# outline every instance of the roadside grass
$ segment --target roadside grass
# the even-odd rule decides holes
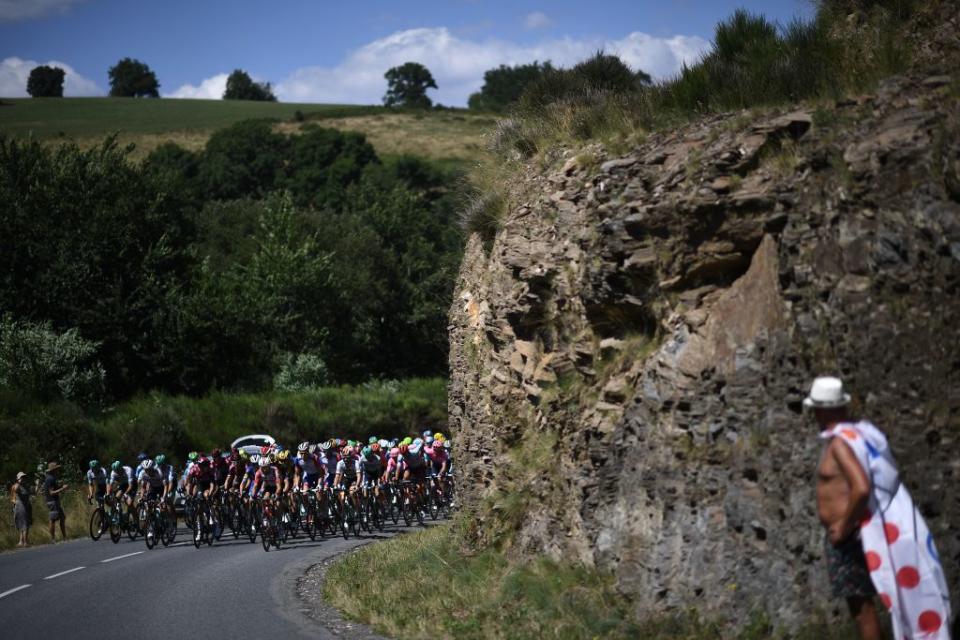
[[[87,504],[85,491],[69,489],[63,495],[61,503],[66,516],[66,530],[69,539],[81,538],[89,535],[89,520],[94,507]],[[47,508],[42,496],[32,496],[33,522],[29,535],[29,545],[36,546],[51,544],[48,529],[49,520]],[[14,549],[19,539],[19,534],[15,527],[13,510],[8,500],[5,500],[7,507],[0,511],[0,551]],[[74,487],[79,487],[79,481],[74,482],[69,479],[63,480]],[[57,541],[61,541],[59,527],[57,525]]]
[[[640,640],[760,640],[791,637],[806,640],[845,640],[857,637],[851,626],[815,619],[790,632],[773,627],[766,616],[757,612],[736,629],[701,618],[694,609],[653,620],[637,620],[627,599],[615,590],[612,577],[601,572],[539,557],[524,561],[514,560],[497,550],[473,551],[461,545],[457,522],[387,540],[347,555],[327,570],[323,596],[346,617],[371,626],[379,633],[403,639],[561,639],[628,638]]]

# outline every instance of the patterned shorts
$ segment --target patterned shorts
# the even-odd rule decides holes
[[[825,539],[827,566],[833,596],[839,598],[866,597],[874,596],[876,592],[867,568],[861,542],[857,536],[853,535],[838,546],[834,546],[830,541],[828,535]]]

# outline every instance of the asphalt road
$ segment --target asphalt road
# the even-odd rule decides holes
[[[193,548],[189,533],[182,525],[174,545],[147,550],[142,537],[131,543],[126,537],[116,545],[106,536],[97,542],[85,539],[0,554],[0,639],[13,640],[32,638],[57,639],[114,638],[173,640],[189,635],[206,640],[221,638],[332,638],[336,637],[306,617],[302,610],[304,606],[295,593],[296,581],[310,566],[362,544],[392,536],[404,527],[389,527],[381,534],[349,539],[326,537],[311,541],[302,534],[279,548],[265,553],[258,539],[255,545],[244,539],[234,540],[229,530],[210,547]],[[37,527],[32,536],[46,534]]]

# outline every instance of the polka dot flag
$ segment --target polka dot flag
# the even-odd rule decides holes
[[[947,586],[932,535],[907,490],[900,481],[894,460],[885,436],[871,423],[862,421],[855,424],[840,424],[820,435],[826,439],[839,437],[852,449],[871,482],[871,494],[867,511],[861,520],[860,537],[868,570],[884,607],[890,612],[895,638],[899,640],[949,640],[950,601]]]

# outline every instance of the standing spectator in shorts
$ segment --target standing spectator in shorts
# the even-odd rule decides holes
[[[13,504],[15,525],[19,533],[19,541],[17,547],[24,547],[29,546],[29,530],[32,525],[32,506],[30,500],[31,493],[29,486],[25,482],[27,479],[27,474],[21,471],[16,475],[16,480],[11,488],[11,500]]]
[[[55,542],[55,525],[59,521],[62,540],[66,540],[65,523],[65,514],[61,505],[60,494],[68,488],[68,485],[60,483],[58,470],[62,467],[57,463],[52,462],[47,465],[47,470],[43,485],[43,491],[49,513],[49,528],[51,540]]]

